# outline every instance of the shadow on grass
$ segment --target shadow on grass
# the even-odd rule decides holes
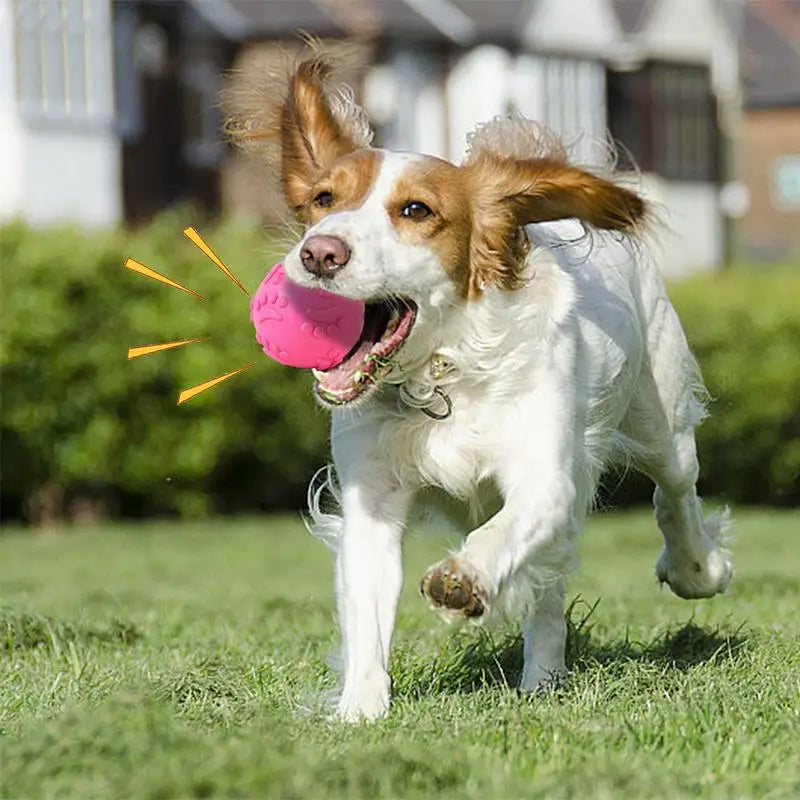
[[[482,628],[470,629],[463,628],[455,631],[433,656],[409,650],[398,654],[392,667],[394,695],[416,698],[433,693],[456,693],[473,692],[486,687],[499,686],[516,687],[522,672],[522,635],[509,632],[491,633]],[[670,628],[647,643],[629,640],[598,641],[590,621],[598,603],[590,607],[577,597],[567,610],[567,664],[571,673],[587,671],[598,667],[623,666],[628,662],[649,663],[663,665],[682,671],[704,664],[718,663],[731,658],[746,642],[739,629],[730,632],[698,626],[691,620],[678,628]]]
[[[697,625],[691,620],[677,628],[671,627],[648,642],[633,641],[628,638],[607,643],[597,643],[592,636],[592,626],[586,623],[597,606],[596,602],[580,622],[576,624],[571,613],[568,622],[567,660],[571,670],[588,669],[595,665],[606,665],[631,661],[665,665],[682,672],[699,665],[717,663],[731,659],[746,643],[746,637],[741,634],[741,627],[729,632],[718,628],[707,628]],[[570,612],[574,610],[577,600],[570,608]]]

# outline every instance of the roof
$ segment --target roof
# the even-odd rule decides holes
[[[611,0],[622,31],[626,34],[634,33],[641,27],[651,4],[653,0]]]
[[[192,6],[221,33],[231,39],[278,38],[293,36],[300,30],[322,37],[338,37],[350,35],[387,35],[424,41],[467,44],[472,41],[519,42],[526,22],[542,0],[258,0],[189,0]],[[629,34],[641,25],[653,0],[608,0],[624,31]]]
[[[748,0],[746,4],[742,50],[742,69],[746,107],[787,106],[800,105],[800,0]]]
[[[329,39],[358,37],[400,40],[410,44],[467,46],[476,43],[490,43],[515,48],[605,56],[612,52],[623,61],[633,53],[635,62],[648,54],[650,45],[642,37],[647,31],[652,39],[653,18],[670,7],[674,0],[595,0],[585,5],[590,12],[575,21],[573,32],[569,15],[576,15],[577,0],[562,5],[568,9],[556,23],[560,38],[549,32],[539,40],[531,32],[531,21],[536,32],[540,16],[552,23],[554,10],[560,8],[559,0],[185,0],[220,34],[234,41],[296,38],[298,31]],[[795,59],[796,47],[786,44],[800,8],[800,0],[706,0],[708,4],[708,25],[725,24],[735,36],[741,28],[741,8],[747,1],[752,41],[751,69],[754,102],[774,102],[763,99],[768,91],[785,93],[791,75],[800,74]],[[604,38],[595,26],[600,19],[606,22],[612,38]],[[701,58],[710,59],[709,45],[701,44]],[[698,36],[686,35],[686,44],[697,46]],[[675,50],[675,29],[668,50]],[[677,43],[683,45],[678,24]],[[781,47],[771,40],[782,37]]]

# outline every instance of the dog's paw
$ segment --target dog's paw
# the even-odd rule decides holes
[[[347,723],[370,722],[384,717],[388,714],[390,705],[390,678],[385,672],[377,672],[349,686],[345,685],[336,707],[336,715],[339,720]]]
[[[430,567],[424,575],[420,584],[420,592],[429,602],[431,608],[445,620],[451,622],[467,619],[477,621],[485,616],[489,608],[488,594],[474,568],[456,558],[448,558]]]
[[[708,539],[706,551],[701,555],[675,557],[666,547],[661,553],[655,567],[656,575],[661,583],[667,583],[676,595],[685,599],[693,599],[708,598],[725,591],[730,583],[733,571],[732,562],[728,553]]]

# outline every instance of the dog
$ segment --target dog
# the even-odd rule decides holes
[[[295,65],[280,96],[232,113],[227,130],[244,146],[277,156],[282,192],[303,232],[283,261],[290,280],[366,302],[365,322],[359,341],[342,364],[313,374],[316,397],[332,414],[332,453],[335,471],[309,488],[313,530],[335,550],[335,585],[343,653],[343,683],[336,710],[343,721],[373,720],[387,714],[390,702],[389,654],[402,579],[401,540],[411,501],[418,490],[433,486],[468,504],[489,483],[501,497],[499,510],[467,534],[459,550],[426,570],[419,588],[431,607],[445,620],[482,622],[494,611],[518,614],[523,624],[524,662],[519,689],[530,693],[565,674],[565,577],[574,566],[576,543],[604,469],[622,461],[653,480],[655,516],[665,543],[655,567],[657,578],[681,598],[706,598],[727,589],[733,566],[721,540],[728,523],[726,510],[704,518],[695,487],[698,471],[694,431],[707,412],[700,374],[658,270],[642,243],[650,206],[635,190],[570,164],[558,139],[518,116],[488,121],[469,136],[466,160],[459,166],[430,156],[373,149],[368,121],[348,90],[336,86],[324,56],[316,55]],[[327,488],[336,493],[342,515],[322,512],[319,498]]]

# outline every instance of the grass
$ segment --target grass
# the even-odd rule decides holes
[[[410,536],[406,552],[407,584],[401,605],[392,670],[395,700],[389,720],[350,728],[324,720],[318,699],[334,682],[326,661],[335,639],[329,555],[293,518],[97,527],[36,536],[7,530],[0,538],[0,796],[15,798],[325,797],[706,797],[771,798],[800,796],[800,563],[800,513],[744,511],[738,513],[737,574],[730,594],[700,603],[683,602],[657,586],[652,573],[659,537],[648,512],[603,515],[593,520],[583,542],[584,570],[571,584],[570,679],[561,687],[528,701],[510,689],[521,667],[520,639],[513,630],[448,629],[427,611],[413,589],[424,567],[444,552],[443,540]]]

